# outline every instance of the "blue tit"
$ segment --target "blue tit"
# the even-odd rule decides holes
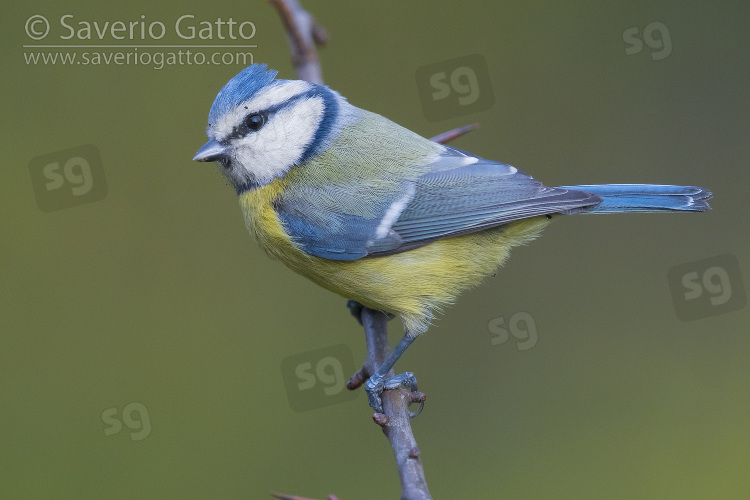
[[[384,377],[409,345],[428,328],[436,312],[453,303],[461,292],[477,285],[507,260],[510,249],[535,239],[556,214],[708,211],[709,190],[692,186],[628,184],[547,187],[519,169],[431,141],[379,115],[353,106],[343,96],[326,86],[303,81],[275,79],[277,72],[255,63],[240,72],[219,91],[208,114],[207,141],[196,153],[193,160],[219,163],[221,172],[236,190],[247,228],[268,255],[328,290],[372,308],[401,316],[406,335],[368,382],[372,406],[378,406],[377,390],[382,389]]]

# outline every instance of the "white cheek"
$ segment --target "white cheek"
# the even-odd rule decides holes
[[[260,182],[267,182],[286,173],[301,157],[313,139],[323,115],[324,108],[322,98],[313,98],[299,102],[295,105],[275,113],[261,130],[237,140],[235,144],[235,163],[252,175]]]

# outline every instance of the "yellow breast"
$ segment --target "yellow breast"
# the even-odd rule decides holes
[[[312,256],[304,252],[290,239],[273,208],[273,203],[285,187],[286,180],[279,179],[263,187],[240,194],[240,202],[247,228],[262,248],[271,256],[321,286],[348,299],[353,299],[368,307],[401,315],[408,332],[419,333],[426,331],[435,312],[452,303],[461,292],[478,284],[504,262],[513,246],[525,243],[536,237],[550,221],[543,216],[520,220],[504,226],[457,237],[440,240],[410,251],[383,257],[361,259],[350,261],[336,261]]]

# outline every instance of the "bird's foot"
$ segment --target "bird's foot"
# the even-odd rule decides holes
[[[414,393],[418,390],[417,385],[417,380],[413,372],[407,372],[388,378],[382,377],[377,375],[370,377],[365,386],[365,390],[368,396],[370,406],[378,413],[383,413],[381,393],[385,390],[402,388]],[[417,411],[410,413],[410,418],[414,418],[421,413],[425,402],[422,400]]]

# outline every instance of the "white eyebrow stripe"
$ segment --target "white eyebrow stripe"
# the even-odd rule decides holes
[[[414,183],[409,183],[406,188],[404,195],[390,205],[378,226],[376,230],[376,238],[384,238],[403,211],[408,203],[412,199],[416,189]]]
[[[220,117],[217,123],[209,124],[209,128],[208,132],[211,138],[221,141],[226,139],[232,133],[234,129],[245,117],[249,112],[262,111],[276,105],[279,105],[298,95],[302,94],[310,89],[310,84],[304,81],[294,80],[292,81],[278,81],[268,87],[261,90],[254,96],[250,99],[245,101],[229,112]]]
[[[263,110],[272,106],[286,101],[297,95],[305,92],[311,88],[310,84],[304,81],[298,80],[291,80],[266,87],[260,91],[251,99],[243,103],[243,106],[248,106],[251,111],[259,110]]]

